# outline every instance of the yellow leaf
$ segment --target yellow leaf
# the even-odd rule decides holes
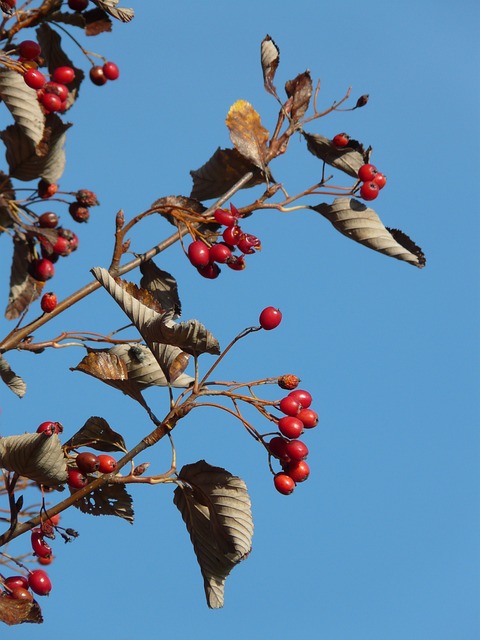
[[[267,143],[269,139],[269,132],[263,126],[259,115],[249,102],[243,100],[239,100],[233,104],[228,113],[226,120],[226,124],[230,131],[230,138],[236,149],[245,157],[258,167],[265,171],[266,165]]]

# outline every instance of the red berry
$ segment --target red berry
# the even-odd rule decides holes
[[[104,85],[108,81],[104,74],[103,68],[99,66],[94,66],[90,69],[89,76],[92,83],[98,86]]]
[[[32,274],[35,279],[41,281],[45,281],[53,277],[55,271],[53,263],[49,259],[45,258],[33,260],[31,264]]]
[[[288,475],[297,483],[305,481],[308,477],[310,473],[310,469],[306,461],[302,460],[292,462],[285,467],[285,473]]]
[[[210,262],[210,257],[209,248],[204,242],[200,240],[196,240],[190,244],[187,251],[188,257],[192,265],[196,267],[203,267],[207,266]]]
[[[209,258],[211,262],[226,263],[232,255],[232,251],[226,244],[222,243],[216,243],[210,247],[209,252]]]
[[[291,477],[284,473],[279,473],[274,476],[274,483],[276,490],[280,493],[284,495],[288,495],[292,493],[295,488],[295,481]]]
[[[347,133],[340,133],[336,135],[335,135],[332,141],[333,145],[339,148],[342,148],[348,146],[350,138]]]
[[[40,305],[43,312],[48,313],[52,312],[57,306],[57,296],[52,292],[46,292],[42,297]]]
[[[111,62],[106,62],[103,66],[103,72],[105,77],[109,80],[113,81],[119,78],[120,72],[118,67],[115,63]]]
[[[13,599],[17,600],[21,600],[27,602],[32,602],[33,600],[33,596],[30,591],[24,588],[20,587],[17,587],[12,590],[10,595]]]
[[[271,306],[265,308],[260,314],[259,318],[259,322],[261,327],[266,330],[272,330],[277,327],[280,323],[282,319],[282,314],[279,309]]]
[[[53,81],[65,85],[67,85],[72,82],[75,78],[75,72],[73,68],[68,66],[62,66],[56,68],[53,73],[52,76]]]
[[[383,188],[386,184],[387,180],[386,176],[380,172],[377,172],[373,179],[373,182],[376,183],[379,189],[383,189]]]
[[[83,11],[88,6],[89,2],[89,0],[68,0],[68,5],[70,9],[77,11]]]
[[[75,221],[80,223],[87,222],[90,216],[89,209],[77,202],[74,202],[69,205],[69,212],[72,217]]]
[[[303,433],[304,429],[304,425],[302,421],[296,417],[290,416],[285,416],[279,420],[278,425],[280,432],[285,436],[292,439],[297,438]]]
[[[106,454],[102,454],[98,456],[99,464],[98,471],[101,473],[110,473],[115,470],[117,466],[117,461],[111,456]]]
[[[33,89],[38,90],[42,88],[46,82],[46,78],[41,72],[36,69],[31,68],[26,71],[23,77],[25,82],[29,87]]]
[[[92,191],[85,189],[81,189],[75,193],[76,199],[77,202],[84,206],[89,207],[95,206],[100,204],[95,193]]]
[[[58,225],[59,219],[56,213],[52,212],[46,212],[38,217],[38,225],[42,228],[54,228]]]
[[[365,182],[373,180],[374,177],[377,172],[376,167],[372,164],[367,163],[361,166],[358,172],[358,176],[361,181]]]
[[[15,576],[10,576],[5,579],[4,583],[6,587],[12,590],[16,588],[21,588],[28,589],[28,581],[27,577],[20,575]]]
[[[306,429],[313,428],[317,425],[319,420],[318,415],[315,411],[307,408],[302,408],[297,415],[297,417],[303,424]]]
[[[237,246],[240,251],[245,254],[251,254],[255,253],[255,249],[260,250],[261,246],[260,240],[255,236],[250,234],[242,234],[237,242]]]
[[[291,390],[296,388],[300,382],[300,379],[296,375],[292,374],[286,374],[278,378],[278,384],[282,389]]]
[[[99,459],[94,453],[90,452],[83,452],[78,454],[75,460],[78,469],[84,473],[91,473],[98,470],[100,465]]]
[[[50,183],[43,179],[40,179],[37,189],[39,195],[42,199],[46,199],[52,197],[58,190],[58,185],[54,183]]]
[[[52,588],[52,585],[47,573],[41,569],[37,569],[30,572],[28,579],[28,584],[31,590],[38,595],[45,596],[49,594]]]
[[[51,436],[55,434],[59,434],[63,432],[63,426],[59,422],[45,421],[39,425],[36,431],[38,433],[44,433],[48,436]]]
[[[275,436],[269,441],[268,445],[268,449],[271,455],[285,462],[289,462],[290,459],[286,451],[286,446],[289,441],[280,436]]]
[[[243,233],[239,226],[235,224],[235,225],[228,226],[225,230],[222,235],[224,242],[231,246],[235,246],[240,239]]]
[[[311,405],[312,401],[312,396],[307,390],[297,389],[288,394],[292,397],[299,402],[302,406],[302,408],[307,408]]]
[[[373,181],[368,181],[363,183],[360,189],[360,194],[363,199],[369,201],[376,199],[379,193],[379,188],[377,184]]]
[[[43,566],[49,565],[53,562],[54,558],[53,553],[52,555],[45,557],[39,557],[37,558],[37,562],[41,565],[45,565]]]
[[[59,235],[55,243],[52,248],[53,253],[63,257],[67,256],[71,253],[70,244],[69,240],[65,236]]]
[[[45,93],[41,98],[41,103],[48,112],[55,112],[61,109],[62,105],[62,101],[60,97],[54,93]]]
[[[279,404],[280,411],[285,414],[291,416],[296,416],[301,409],[301,405],[299,401],[289,395],[283,398],[282,398]]]
[[[214,279],[218,277],[221,271],[216,263],[210,263],[205,266],[196,267],[199,274],[208,279]]]
[[[72,252],[78,249],[79,244],[79,240],[77,235],[74,233],[72,233],[72,237],[70,240],[70,248]]]
[[[286,444],[285,449],[287,454],[291,460],[296,461],[304,460],[308,455],[308,448],[302,441],[298,440],[291,440]]]
[[[227,265],[227,266],[233,270],[238,270],[236,271],[244,270],[246,266],[246,264],[243,256],[238,256],[232,255],[230,259],[228,260]]]
[[[214,219],[220,224],[224,226],[232,226],[236,223],[236,218],[230,213],[226,210],[222,209],[217,209],[214,213]]]
[[[61,518],[60,514],[56,514],[52,516],[47,520],[43,522],[45,523],[42,524],[48,524],[52,526],[57,526],[59,523]]]
[[[31,532],[31,542],[32,548],[35,554],[39,557],[45,558],[52,555],[52,550],[50,546],[45,542],[42,531],[38,528],[34,528]]]
[[[72,468],[68,468],[68,479],[67,481],[69,486],[74,489],[80,489],[84,487],[88,482],[88,477],[81,472],[80,470]]]
[[[23,58],[28,60],[32,60],[37,57],[41,54],[41,48],[39,44],[35,41],[30,40],[26,40],[21,42],[18,47],[19,55]]]
[[[47,94],[54,94],[59,97],[62,102],[68,98],[68,88],[63,84],[58,82],[54,82],[50,81],[45,84],[42,90]]]

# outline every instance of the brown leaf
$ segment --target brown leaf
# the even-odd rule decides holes
[[[224,589],[226,578],[234,567],[250,553],[253,534],[253,523],[250,499],[245,482],[222,468],[212,466],[202,460],[192,464],[184,466],[179,473],[179,478],[186,486],[176,488],[174,495],[174,503],[180,511],[186,524],[203,577],[208,607],[213,608],[222,607],[224,602]]]
[[[129,8],[117,8],[119,0],[92,0],[99,8],[122,22],[127,23],[133,19],[134,15],[134,10]]]
[[[82,428],[64,445],[69,448],[77,448],[83,446],[88,446],[96,450],[107,452],[121,451],[126,453],[127,449],[123,437],[112,429],[104,419],[96,416],[92,416],[86,422]]]
[[[10,320],[18,318],[29,305],[40,295],[45,283],[36,280],[27,272],[32,259],[32,255],[30,243],[23,236],[16,234],[13,241],[14,251],[10,277],[10,287],[8,303],[5,313],[6,319]]]
[[[158,209],[159,214],[175,226],[177,226],[179,220],[186,212],[191,211],[195,213],[201,214],[207,209],[197,199],[181,196],[168,196],[159,198],[151,205],[151,209]]]
[[[40,106],[37,96],[37,92],[26,85],[21,74],[3,67],[0,71],[0,98],[5,104],[11,113],[16,123],[24,135],[30,142],[33,149],[37,149],[43,137],[44,133],[45,116]]]
[[[132,524],[134,519],[133,502],[132,498],[123,484],[115,483],[103,485],[75,501],[73,505],[81,511],[81,512],[97,516],[104,515],[116,516],[126,520]]]
[[[49,16],[49,21],[65,24],[78,27],[85,29],[86,25],[86,20],[84,14],[81,12],[69,12],[53,11]]]
[[[406,262],[421,269],[426,263],[425,257],[421,249],[416,245],[402,232],[398,230],[391,232],[384,226],[377,214],[363,203],[353,198],[336,198],[332,204],[321,204],[311,208],[326,217],[340,233],[355,241],[384,254]]]
[[[5,592],[0,595],[0,620],[10,626],[26,623],[34,623],[38,624],[43,623],[43,619],[41,609],[36,601],[28,602],[9,597]]]
[[[16,199],[15,192],[11,181],[4,172],[0,170],[0,235],[4,229],[12,227],[13,223],[10,214],[9,202]]]
[[[18,376],[11,370],[10,366],[1,353],[0,355],[0,377],[5,384],[20,398],[24,396],[26,392],[26,384],[23,379]]]
[[[15,472],[38,483],[53,487],[64,483],[67,479],[66,463],[58,435],[47,436],[43,433],[27,433],[22,435],[8,436],[0,439],[0,466],[10,471]]]
[[[261,44],[261,63],[264,81],[264,86],[267,92],[276,97],[277,96],[276,89],[273,82],[280,59],[280,55],[279,48],[268,34],[263,40]]]
[[[292,99],[291,114],[292,123],[291,123],[290,127],[294,127],[303,117],[307,111],[312,94],[312,82],[309,70],[306,71],[292,80],[287,81],[285,88],[288,97]]]
[[[226,124],[230,131],[230,137],[233,144],[240,153],[257,167],[265,171],[266,167],[267,143],[269,139],[269,133],[263,126],[259,115],[249,102],[243,100],[239,100],[233,104],[228,113],[226,120]]]
[[[82,12],[86,23],[85,30],[86,36],[96,36],[103,33],[112,32],[112,22],[106,12],[98,8],[97,8]]]
[[[242,188],[250,188],[267,181],[264,173],[249,160],[242,155],[237,149],[222,149],[218,148],[210,159],[203,165],[199,169],[190,171],[193,181],[193,185],[191,197],[201,200],[207,200],[220,197],[242,178],[246,173],[252,172],[254,177]],[[267,169],[267,176],[271,175]]]
[[[367,160],[366,155],[369,151],[363,153],[356,148],[347,147],[340,149],[334,146],[331,140],[319,134],[312,134],[301,132],[307,142],[307,149],[314,155],[330,165],[357,179],[359,169]],[[363,147],[358,143],[355,144],[363,151]]]
[[[152,259],[140,264],[140,269],[142,276],[140,282],[141,288],[148,290],[162,308],[167,312],[172,312],[174,320],[181,315],[181,304],[178,292],[178,286],[174,277],[169,273],[159,268]]]

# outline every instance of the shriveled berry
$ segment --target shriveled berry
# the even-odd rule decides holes
[[[30,68],[26,71],[23,77],[25,84],[31,88],[37,90],[41,89],[44,85],[46,83],[46,79],[44,75],[37,69]]]
[[[250,234],[242,234],[237,242],[238,250],[245,254],[253,254],[257,250],[261,249],[261,243],[259,239],[255,236]]]
[[[216,243],[209,248],[209,254],[210,262],[226,263],[232,255],[232,251],[226,244],[222,243]]]
[[[296,417],[292,416],[285,416],[280,419],[278,423],[278,427],[280,432],[286,437],[294,439],[299,437],[303,433],[304,429],[304,425],[302,421]]]
[[[53,196],[58,190],[58,185],[55,183],[50,183],[42,178],[39,182],[37,188],[39,197],[43,199],[47,199]]]
[[[310,475],[310,470],[309,466],[305,460],[295,461],[288,464],[285,469],[285,473],[288,475],[297,483],[305,481]]]
[[[103,66],[103,71],[104,75],[108,80],[113,81],[119,78],[120,72],[118,67],[114,62],[108,61],[110,62],[106,62]]]
[[[303,460],[307,457],[309,452],[307,446],[302,441],[298,440],[292,440],[287,443],[285,447],[286,453],[292,461],[298,461]]]
[[[289,395],[283,398],[282,398],[279,404],[280,411],[285,414],[291,416],[296,416],[301,409],[301,405],[299,401]]]
[[[282,314],[279,309],[271,306],[262,310],[259,317],[259,322],[261,327],[266,330],[272,330],[279,326],[281,322],[282,318]]]
[[[32,274],[35,279],[40,281],[44,281],[48,280],[53,277],[55,271],[53,263],[49,259],[45,258],[40,258],[32,261],[31,266],[31,270]]]
[[[89,207],[95,206],[100,204],[95,193],[92,191],[85,189],[81,189],[75,193],[75,195],[77,202],[84,206]]]
[[[77,202],[74,202],[69,205],[69,212],[72,217],[75,221],[80,223],[87,222],[90,216],[90,213],[88,208],[84,206]]]
[[[38,219],[38,223],[41,228],[54,228],[58,225],[59,219],[57,214],[53,212],[46,212],[41,214]]]
[[[40,305],[43,312],[46,313],[50,313],[56,308],[57,304],[57,296],[52,292],[46,292],[42,297]]]
[[[111,456],[107,454],[101,454],[98,456],[99,464],[98,471],[101,473],[111,473],[116,469],[117,465],[117,461]]]
[[[45,421],[39,425],[36,431],[38,433],[44,433],[48,436],[51,436],[55,434],[59,434],[63,432],[63,426],[58,422],[49,421]]]
[[[291,494],[294,490],[296,485],[294,480],[288,475],[284,473],[279,473],[274,476],[274,485],[277,491],[282,494],[287,495]]]
[[[363,183],[360,189],[360,194],[363,199],[369,201],[376,199],[379,193],[379,186],[373,181],[368,181]]]
[[[52,588],[52,584],[48,575],[43,569],[37,569],[30,572],[28,579],[28,583],[31,590],[38,595],[45,596],[49,594]]]
[[[307,408],[301,409],[297,415],[297,418],[302,421],[304,427],[308,429],[313,428],[318,425],[319,418],[317,413],[311,409]]]
[[[359,179],[364,182],[371,181],[374,177],[377,172],[376,168],[373,164],[367,163],[360,167],[358,174]]]
[[[311,405],[312,401],[312,396],[308,391],[301,389],[296,389],[287,395],[291,397],[298,401],[302,406],[302,408],[307,408]]]
[[[196,240],[189,245],[187,252],[188,257],[192,265],[196,267],[203,267],[207,266],[210,262],[210,258],[209,247],[201,240]]]
[[[68,479],[67,481],[69,486],[73,489],[80,489],[84,487],[88,482],[88,477],[81,472],[80,470],[72,468],[68,468]]]
[[[19,55],[23,58],[30,60],[32,60],[37,57],[41,54],[41,48],[39,44],[35,41],[31,40],[25,40],[19,44],[18,49]]]
[[[100,465],[99,459],[94,453],[90,452],[83,452],[78,454],[75,460],[78,469],[84,473],[91,473],[98,470]]]
[[[283,389],[292,390],[296,388],[300,382],[300,379],[296,375],[292,374],[286,374],[278,378],[278,386]]]
[[[53,73],[52,76],[53,81],[60,83],[64,85],[68,85],[70,83],[75,79],[75,72],[73,68],[68,66],[62,66],[56,68]]]
[[[241,270],[245,270],[246,266],[245,260],[243,256],[240,256],[232,255],[230,259],[227,261],[227,265],[230,269],[239,271]]]

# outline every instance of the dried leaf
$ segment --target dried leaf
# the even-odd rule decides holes
[[[213,609],[223,607],[225,581],[232,569],[250,553],[253,534],[253,523],[250,499],[244,481],[220,467],[214,467],[203,460],[183,467],[178,477],[186,486],[176,488],[174,495],[174,503],[180,511],[186,524],[203,577],[208,606]]]
[[[246,158],[256,166],[264,171],[266,167],[267,143],[269,139],[269,132],[263,126],[259,115],[249,102],[243,100],[239,100],[233,104],[228,113],[226,120],[226,124],[229,129],[231,141],[237,150]]]
[[[32,148],[36,149],[42,140],[44,133],[45,116],[40,106],[37,96],[37,92],[26,85],[23,79],[22,75],[9,69],[3,68],[0,71],[0,98],[5,104],[11,113],[17,125],[21,130],[26,138],[30,141]]]
[[[279,48],[268,34],[261,43],[261,63],[264,81],[264,85],[267,92],[276,97],[277,96],[276,89],[273,82],[280,59],[280,55]]]
[[[157,199],[151,206],[151,209],[158,209],[159,214],[175,226],[177,226],[182,217],[189,211],[200,214],[207,210],[198,200],[179,195],[181,196],[168,196]]]
[[[100,417],[92,416],[86,422],[82,428],[64,445],[69,448],[77,448],[83,446],[88,446],[96,450],[107,452],[121,451],[126,453],[128,451],[123,438],[120,434],[116,432],[108,425],[107,421]]]
[[[13,223],[10,214],[9,202],[16,199],[14,188],[11,181],[4,172],[0,170],[0,235],[4,229],[12,227]]]
[[[43,622],[43,619],[40,607],[36,601],[29,602],[9,597],[5,592],[0,595],[0,620],[10,626],[26,623],[34,623],[39,624]]]
[[[285,88],[288,97],[292,99],[291,114],[292,123],[289,128],[293,128],[303,117],[307,111],[312,94],[312,81],[309,71],[306,71],[292,80],[287,81]]]
[[[81,511],[81,512],[97,516],[104,515],[116,516],[126,520],[132,524],[134,519],[133,502],[132,498],[123,484],[115,483],[103,485],[75,501],[73,505]]]
[[[214,337],[200,322],[193,320],[180,323],[175,323],[172,318],[172,314],[160,314],[138,301],[132,296],[116,281],[110,275],[106,269],[96,267],[91,270],[94,276],[110,294],[134,324],[156,357],[157,353],[155,343],[177,346],[184,351],[193,355],[199,355],[203,353],[220,354],[219,342]],[[162,367],[162,361],[158,362]]]
[[[11,391],[21,398],[25,395],[26,391],[26,384],[23,379],[18,376],[11,370],[10,366],[1,353],[0,355],[0,377],[5,384],[9,387]]]
[[[236,149],[222,149],[218,148],[210,159],[203,165],[199,169],[190,171],[193,181],[193,185],[191,197],[201,200],[207,200],[220,197],[242,178],[246,173],[252,172],[254,177],[242,188],[250,188],[262,183],[266,182],[266,175]],[[267,170],[267,177],[272,176]]]
[[[124,8],[117,8],[119,0],[92,0],[99,8],[122,22],[127,23],[133,19],[134,15],[134,10],[130,8],[122,9]]]
[[[79,27],[85,29],[87,23],[84,14],[81,12],[66,12],[56,11],[51,13],[49,17],[49,21]]]
[[[169,273],[159,268],[152,259],[140,264],[140,269],[142,276],[140,283],[141,287],[149,291],[162,308],[167,312],[172,312],[174,320],[181,315],[181,304],[178,292],[178,286],[174,277]]]
[[[38,156],[30,140],[24,133],[22,129],[16,124],[8,126],[4,131],[0,132],[0,137],[6,145],[6,157],[11,176],[24,181],[28,181],[42,178],[50,183],[57,182],[63,173],[65,162],[64,146],[66,137],[66,132],[71,125],[63,123],[61,119],[55,114],[51,114],[46,117],[45,135],[38,148]]]
[[[58,435],[47,436],[43,433],[25,434],[0,438],[0,467],[19,474],[41,484],[53,487],[64,483],[67,479],[66,463]]]
[[[10,286],[9,297],[5,315],[6,319],[10,320],[18,318],[23,312],[33,301],[39,297],[45,283],[36,280],[27,272],[32,259],[31,245],[24,236],[16,234],[13,241],[14,251],[10,277]]]
[[[314,155],[330,165],[342,171],[355,178],[357,178],[359,168],[366,162],[368,151],[363,153],[356,148],[347,147],[340,149],[334,146],[331,140],[319,134],[310,134],[302,132],[307,142],[307,149]],[[363,150],[362,146],[357,143],[355,144]]]
[[[390,231],[383,224],[377,214],[363,203],[353,198],[336,198],[332,204],[321,204],[311,208],[326,217],[340,233],[370,248],[389,256],[406,262],[421,269],[426,263],[425,257],[421,249],[411,241],[409,237],[399,230]]]
[[[86,36],[96,36],[102,33],[112,32],[112,22],[106,12],[96,7],[95,9],[84,11],[83,16],[86,22],[85,31]]]
[[[80,84],[84,80],[85,75],[82,69],[75,67],[73,63],[63,50],[61,46],[61,36],[46,23],[42,23],[36,31],[38,43],[40,44],[42,51],[42,55],[45,59],[47,64],[49,73],[52,74],[56,68],[63,66],[68,66],[74,69],[75,73],[75,78],[67,87],[69,92],[66,102],[66,110],[72,106],[78,96]]]

